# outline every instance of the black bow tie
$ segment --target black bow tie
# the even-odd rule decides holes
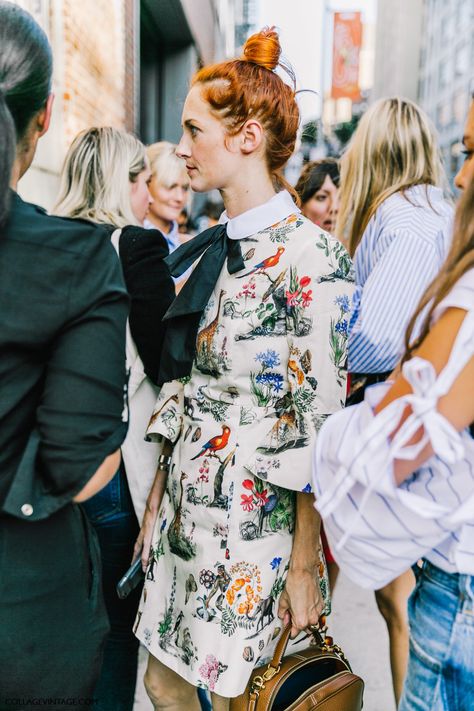
[[[209,300],[226,259],[229,274],[235,273],[245,268],[239,241],[228,239],[225,225],[218,225],[206,230],[181,246],[164,260],[173,276],[179,278],[200,256],[201,258],[184,286],[163,318],[167,326],[163,347],[158,382],[160,384],[190,375],[196,351],[196,338],[202,314]]]

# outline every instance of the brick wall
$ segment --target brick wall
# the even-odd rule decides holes
[[[63,36],[61,56],[62,66],[62,100],[64,140],[67,146],[79,131],[93,125],[111,125],[124,128],[126,122],[125,91],[125,61],[126,53],[125,8],[126,0],[63,0]]]

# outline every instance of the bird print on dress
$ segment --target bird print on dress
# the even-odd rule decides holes
[[[248,272],[242,275],[237,276],[238,279],[246,278],[256,273],[260,273],[277,265],[279,262],[282,255],[285,251],[285,247],[278,247],[276,254],[273,255],[264,259],[256,265]]]
[[[223,424],[222,429],[222,434],[213,437],[205,443],[202,447],[200,452],[189,460],[193,461],[205,455],[213,456],[217,451],[224,449],[227,445],[231,431],[229,427]]]

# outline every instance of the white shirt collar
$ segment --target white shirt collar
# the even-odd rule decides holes
[[[284,190],[275,195],[265,203],[240,214],[233,218],[229,219],[225,210],[219,220],[219,224],[227,224],[227,234],[230,239],[242,239],[251,236],[264,229],[281,221],[292,214],[300,212],[288,191]]]

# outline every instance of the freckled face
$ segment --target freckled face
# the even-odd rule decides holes
[[[330,232],[334,231],[339,204],[338,193],[338,189],[328,174],[325,179],[319,190],[308,200],[303,204],[302,209],[303,214],[315,224]]]
[[[474,99],[471,103],[465,128],[465,131],[463,139],[465,159],[458,173],[455,178],[455,183],[458,188],[464,191],[474,179]]]
[[[176,151],[177,155],[182,158],[185,162],[191,188],[198,192],[202,192],[214,189],[225,189],[238,173],[242,158],[239,150],[237,137],[228,137],[223,123],[211,113],[208,103],[201,97],[201,88],[198,84],[191,89],[186,99],[182,116],[183,134]]]
[[[145,168],[138,175],[135,181],[130,183],[130,196],[132,212],[141,225],[144,221],[150,205],[154,201],[150,194],[148,186],[151,178],[151,172],[148,163]]]

